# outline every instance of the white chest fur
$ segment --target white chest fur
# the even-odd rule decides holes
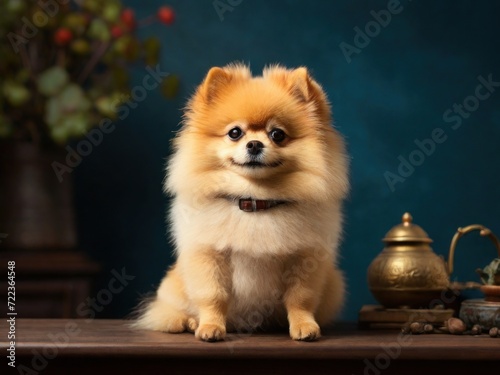
[[[283,259],[273,256],[267,256],[253,257],[239,252],[235,252],[230,255],[232,275],[232,289],[228,313],[228,325],[237,330],[251,330],[268,322],[286,324],[286,316],[282,301],[282,297],[284,290],[284,276],[285,266]]]

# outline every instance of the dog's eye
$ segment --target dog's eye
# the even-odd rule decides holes
[[[242,133],[243,134],[242,130],[238,127],[235,127],[230,130],[229,129],[228,135],[230,139],[235,141],[242,137]]]
[[[274,129],[268,134],[270,134],[270,138],[276,143],[280,143],[281,142],[286,138],[286,135],[284,131],[280,129]]]

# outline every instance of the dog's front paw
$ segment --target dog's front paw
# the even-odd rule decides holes
[[[321,336],[320,329],[319,325],[315,322],[303,322],[296,324],[290,324],[290,334],[291,338],[295,340],[308,341],[312,341],[317,339]]]
[[[201,324],[196,330],[195,335],[198,339],[210,342],[219,341],[224,339],[226,334],[226,330],[223,326],[215,324]]]
[[[191,332],[195,332],[197,325],[197,321],[193,318],[182,315],[178,316],[173,316],[169,317],[169,319],[162,323],[158,330],[169,333],[181,333],[186,331]]]

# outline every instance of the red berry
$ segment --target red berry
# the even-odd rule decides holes
[[[55,43],[59,46],[64,46],[68,44],[73,39],[73,35],[71,31],[67,28],[62,27],[58,29],[57,29],[54,35],[54,39]]]
[[[172,8],[168,6],[163,6],[158,9],[157,15],[160,21],[161,22],[165,24],[170,25],[174,22],[175,16],[175,14]]]
[[[121,16],[121,21],[131,30],[133,30],[136,26],[135,14],[133,10],[131,8],[127,8],[122,11]]]
[[[111,34],[114,39],[118,38],[124,34],[124,31],[122,27],[118,25],[114,25],[111,30]]]

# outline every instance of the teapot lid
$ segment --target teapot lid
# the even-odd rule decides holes
[[[410,213],[406,212],[402,217],[402,223],[395,226],[386,234],[382,241],[386,242],[420,242],[429,243],[433,242],[426,232],[419,226],[412,223],[413,218]]]

